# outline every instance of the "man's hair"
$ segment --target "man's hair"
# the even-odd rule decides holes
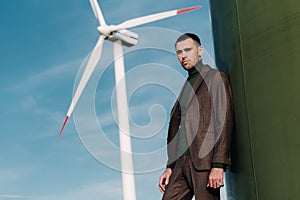
[[[179,42],[180,42],[189,38],[190,38],[195,42],[201,46],[201,42],[199,37],[195,34],[191,33],[185,33],[181,35],[181,37],[180,35],[176,41],[175,45]]]

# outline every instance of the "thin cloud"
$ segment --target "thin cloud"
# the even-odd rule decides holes
[[[26,177],[31,173],[29,169],[24,167],[20,168],[1,168],[0,171],[0,175],[1,179],[0,180],[0,184],[5,184],[9,182],[14,182],[19,181]]]
[[[31,199],[34,200],[53,200],[57,199],[62,200],[81,200],[85,199],[94,200],[102,199],[109,200],[121,199],[122,197],[122,190],[121,181],[119,180],[113,179],[115,180],[110,180],[102,182],[98,182],[87,185],[82,185],[79,187],[67,192],[53,195],[54,194],[52,194],[41,196],[32,197]]]
[[[30,90],[32,90],[38,86],[45,85],[50,82],[55,83],[58,81],[62,81],[73,76],[77,70],[80,63],[81,59],[77,59],[77,60],[62,64],[49,68],[44,71],[38,73],[29,77],[25,78],[25,80],[19,82],[15,85],[7,89],[8,91],[13,92],[22,92]]]
[[[26,196],[15,194],[0,194],[0,199],[6,200],[7,199],[27,199],[32,198],[30,196]]]

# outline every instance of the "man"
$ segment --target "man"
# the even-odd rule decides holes
[[[220,199],[220,189],[224,184],[224,171],[230,163],[230,143],[233,124],[232,113],[233,111],[231,90],[228,79],[226,75],[202,63],[203,48],[198,35],[187,33],[180,36],[177,40],[175,46],[178,59],[184,69],[188,71],[189,76],[171,112],[170,119],[167,142],[168,142],[168,159],[167,168],[160,177],[159,184],[159,188],[163,195],[163,200],[191,200],[194,195],[196,200],[203,200]]]

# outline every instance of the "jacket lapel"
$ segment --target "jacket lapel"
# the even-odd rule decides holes
[[[185,85],[189,83],[186,81],[185,82],[176,101],[171,112],[170,116],[172,117],[174,115],[175,111],[179,110],[180,112],[180,105],[179,101],[182,97],[184,88],[187,86]]]
[[[192,89],[189,95],[187,106],[188,107],[191,101],[195,96],[194,94],[197,93],[198,90],[202,84],[204,82],[205,78],[210,70],[211,69],[208,65],[204,65],[199,73],[199,75],[196,80],[193,86],[193,91]]]
[[[200,87],[204,80],[210,70],[210,67],[206,65],[204,65],[199,73],[199,75],[196,80],[193,86],[193,90],[190,92],[187,106],[189,106],[191,100],[196,96],[194,95]],[[171,119],[172,118],[176,110],[177,112],[178,108],[180,111],[180,108],[179,99],[182,98],[183,91],[185,87],[188,83],[186,80],[185,82],[180,93],[178,98],[175,103],[170,115]]]

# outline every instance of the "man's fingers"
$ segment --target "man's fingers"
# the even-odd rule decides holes
[[[223,177],[224,172],[223,169],[215,168],[214,167],[211,171],[211,172],[209,176],[208,186],[215,189],[218,188],[222,187],[224,184],[224,180],[223,182],[224,176]]]
[[[168,185],[170,176],[171,175],[167,174],[164,181],[165,185]]]
[[[167,184],[168,180],[167,175],[162,176],[160,178],[159,185],[159,189],[163,194],[165,190],[165,187],[168,183]]]
[[[164,193],[165,189],[165,188],[160,185],[158,186],[160,187],[158,187],[161,193]]]
[[[169,180],[172,173],[172,170],[169,168],[167,168],[164,173],[160,176],[159,183],[159,189],[163,194],[165,191],[166,185],[170,184],[169,183]]]
[[[224,182],[221,180],[213,179],[209,179],[207,186],[208,187],[215,188],[213,189],[219,188],[223,186],[224,186]]]
[[[215,182],[213,178],[210,178],[209,181],[209,186],[212,188],[214,188],[214,184]]]
[[[213,188],[216,189],[217,187],[217,182],[215,181],[213,181]]]
[[[219,182],[218,182],[220,187],[224,186],[224,182],[220,180]]]
[[[160,177],[159,184],[160,187],[163,183],[164,179],[163,177],[162,177]]]
[[[210,181],[207,185],[207,187],[210,187],[216,189],[224,186],[224,183],[221,181]]]
[[[158,187],[160,191],[160,192],[164,193],[165,189],[164,185],[160,183],[158,186]]]

